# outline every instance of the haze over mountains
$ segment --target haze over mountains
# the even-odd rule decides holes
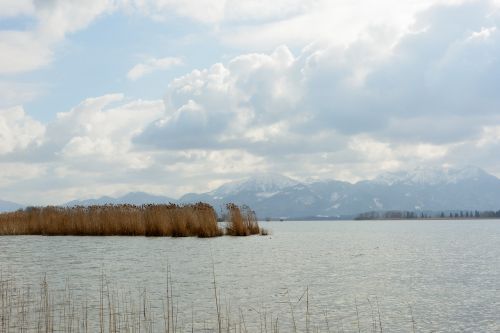
[[[14,211],[24,207],[23,206],[23,205],[16,203],[8,201],[2,200],[0,200],[0,212],[10,211]]]
[[[422,211],[473,210],[500,210],[500,179],[476,167],[455,168],[417,168],[410,171],[385,173],[372,180],[364,180],[353,184],[348,182],[333,180],[322,180],[301,182],[279,174],[256,174],[242,180],[227,183],[212,191],[205,193],[190,193],[176,199],[140,192],[133,192],[117,198],[103,197],[96,199],[74,200],[63,205],[67,206],[82,205],[130,203],[135,204],[172,202],[183,203],[201,201],[210,203],[218,210],[228,202],[248,205],[257,212],[259,218],[276,217],[296,218],[303,217],[334,217],[349,216],[368,211],[399,210]],[[15,204],[0,202],[1,210],[14,210],[20,207]]]
[[[116,204],[133,204],[137,205],[148,204],[157,204],[169,202],[177,202],[178,200],[164,196],[150,194],[143,192],[131,192],[122,196],[114,198],[115,197],[105,196],[95,199],[73,200],[62,205],[65,206],[74,206],[78,205],[85,206],[93,205]]]

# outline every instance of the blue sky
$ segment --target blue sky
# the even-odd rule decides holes
[[[64,1],[0,0],[0,199],[30,204],[58,204],[72,199],[141,191],[177,197],[189,191],[201,192],[254,172],[278,172],[298,179],[331,178],[354,181],[373,177],[382,172],[425,166],[450,167],[474,164],[500,176],[500,93],[500,30],[500,5],[498,1],[428,0],[380,0],[310,0],[242,1],[114,0]]]
[[[78,102],[90,96],[100,96],[112,92],[123,92],[130,98],[154,99],[161,97],[172,79],[193,68],[204,68],[219,60],[224,56],[223,51],[216,40],[204,31],[204,26],[194,22],[175,18],[160,22],[138,15],[117,12],[98,17],[84,29],[77,31],[58,43],[54,48],[54,57],[46,66],[19,76],[22,79],[40,86],[42,94],[25,105],[26,109],[38,119],[46,121],[53,119],[56,113],[67,111]],[[163,55],[181,58],[185,64],[169,70],[153,72],[144,79],[132,81],[127,79],[126,73],[135,65],[157,55]],[[191,34],[194,41],[185,41]],[[204,49],[203,56],[199,51],[200,47]]]

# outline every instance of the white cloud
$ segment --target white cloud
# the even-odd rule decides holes
[[[42,141],[45,130],[44,125],[33,119],[24,112],[23,107],[16,107],[0,110],[0,155],[24,149],[31,145],[40,145]]]
[[[245,22],[252,21],[274,20],[295,15],[310,8],[316,1],[284,0],[267,1],[263,0],[127,0],[121,2],[122,6],[129,12],[137,10],[158,20],[164,20],[174,16],[185,17],[206,24],[211,24],[218,25],[224,22],[237,22],[241,21]]]
[[[21,15],[29,15],[33,13],[34,9],[34,3],[30,0],[2,0],[0,3],[0,17],[11,17]]]
[[[54,48],[69,34],[84,28],[99,16],[116,8],[112,1],[93,0],[81,2],[56,0],[54,1],[8,1],[0,5],[0,13],[5,13],[6,16],[28,15],[35,22],[29,29],[9,30],[0,31],[0,74],[12,74],[35,70],[47,65],[51,62],[54,56]]]
[[[173,67],[182,65],[183,63],[182,59],[177,57],[166,57],[162,58],[151,58],[141,63],[137,64],[128,71],[127,76],[128,80],[136,80],[142,77],[155,71],[167,70]]]
[[[165,100],[167,111],[165,116],[150,126],[136,141],[171,149],[230,147],[243,138],[249,128],[275,122],[288,113],[288,109],[294,105],[300,94],[296,88],[294,68],[295,59],[286,47],[279,47],[271,54],[249,54],[233,58],[226,67],[220,63],[202,71],[196,70],[171,82]]]
[[[354,42],[368,30],[377,29],[384,31],[385,39],[378,41],[382,43],[381,47],[386,47],[396,41],[408,28],[414,20],[416,14],[438,4],[449,3],[458,1],[436,0],[412,0],[408,1],[388,0],[373,1],[357,0],[342,0],[336,1],[321,0],[317,1],[293,2],[291,8],[298,8],[296,12],[292,10],[293,15],[285,16],[277,15],[263,24],[243,21],[239,24],[229,25],[227,29],[222,28],[219,32],[222,40],[231,45],[246,49],[267,49],[278,44],[286,44],[290,46],[302,47],[312,42],[345,46]],[[271,1],[264,5],[260,12],[277,12],[282,4]],[[242,9],[246,6],[236,6]]]
[[[500,125],[495,125],[493,126],[484,126],[482,130],[482,132],[479,139],[477,140],[476,145],[479,149],[490,146],[495,145],[499,145],[500,143]]]
[[[90,0],[83,2],[76,2],[60,0],[52,1],[36,1],[36,16],[40,25],[36,29],[48,38],[56,41],[64,38],[67,34],[75,32],[86,27],[99,16],[112,11],[116,8],[113,0]]]
[[[79,192],[78,188],[92,187],[96,189],[125,188],[125,184],[136,190],[145,179],[139,176],[144,170],[151,168],[154,161],[150,152],[144,151],[137,151],[132,144],[132,137],[142,131],[144,127],[163,114],[164,106],[162,100],[144,101],[140,100],[126,101],[122,94],[111,94],[93,98],[88,98],[67,112],[59,113],[56,119],[44,125],[28,117],[21,108],[2,110],[0,114],[0,169],[6,172],[19,166],[20,170],[26,170],[26,174],[20,173],[8,182],[0,176],[0,193],[11,192],[15,194],[8,196],[13,200],[31,203],[59,203],[71,199],[71,195]],[[156,180],[152,180],[141,189],[155,184]],[[52,193],[49,197],[42,193]],[[8,172],[13,175],[14,170]]]
[[[497,74],[500,69],[499,50],[500,41],[494,29],[488,28],[488,38],[471,42],[470,37],[475,30],[485,35],[484,26],[493,27],[498,19],[487,4],[467,3],[458,5],[437,7],[420,15],[410,30],[385,52],[376,47],[378,40],[386,38],[375,29],[347,47],[312,45],[294,56],[286,47],[279,47],[272,54],[254,53],[238,56],[223,64],[216,64],[206,70],[196,70],[171,82],[165,98],[167,110],[163,118],[145,129],[135,142],[163,151],[183,151],[187,149],[221,150],[238,148],[271,162],[279,169],[293,166],[293,170],[305,170],[304,164],[296,161],[307,159],[320,173],[339,172],[335,162],[358,172],[351,179],[372,173],[374,164],[388,171],[418,163],[443,164],[465,142],[472,146],[482,132],[484,124],[500,122],[496,115],[500,106],[500,99],[493,89],[500,84]]]
[[[20,31],[0,31],[0,74],[11,74],[29,71],[37,69],[49,63],[53,57],[53,53],[49,44],[41,38],[37,33]]]
[[[483,27],[482,27],[480,31],[475,31],[470,35],[469,40],[480,39],[486,40],[487,39],[493,34],[496,33],[497,29],[497,27],[495,26],[487,28]]]
[[[198,21],[206,23],[212,23],[220,21],[224,16],[224,9],[226,0],[123,0],[120,4],[126,10],[130,12],[139,11],[157,20],[164,20],[177,15],[177,16],[186,17]]]
[[[47,169],[43,166],[30,163],[9,162],[0,163],[0,165],[2,171],[0,174],[0,189],[5,189],[12,194],[16,193],[15,189],[17,184],[20,180],[24,182],[35,179],[44,175]],[[24,203],[24,200],[21,199],[20,203]],[[17,194],[23,196],[22,192]]]
[[[384,26],[394,30],[388,37],[388,41],[392,41],[403,32],[412,22],[416,13],[439,3],[455,3],[461,0],[413,0],[409,1],[385,0],[375,3],[365,0],[347,1],[309,0],[305,1],[291,0],[266,1],[244,0],[107,0],[67,1],[3,0],[0,6],[0,15],[11,17],[22,15],[28,16],[35,22],[30,29],[2,31],[0,35],[0,49],[4,57],[0,63],[0,73],[17,73],[41,68],[52,61],[55,48],[67,35],[83,29],[99,17],[120,10],[131,13],[139,12],[156,19],[168,19],[176,16],[185,17],[208,25],[210,30],[224,41],[243,48],[268,49],[279,44],[284,44],[302,47],[314,41],[342,44],[348,44],[356,40],[367,29],[376,26]]]
[[[413,25],[396,32],[391,28],[376,26],[360,34],[353,32],[349,43],[339,46],[337,41],[313,43],[299,51],[291,52],[287,46],[276,47],[273,52],[255,52],[243,54],[204,69],[194,70],[170,82],[163,101],[129,101],[121,93],[87,99],[47,124],[42,124],[30,118],[19,108],[0,113],[2,166],[36,166],[25,176],[30,182],[23,182],[23,175],[8,183],[0,178],[0,194],[16,187],[18,193],[29,193],[34,201],[44,193],[51,193],[50,202],[56,203],[93,193],[103,194],[152,189],[157,193],[176,195],[189,191],[204,191],[221,182],[254,170],[282,172],[301,177],[317,176],[355,180],[374,176],[381,170],[394,170],[420,164],[477,164],[498,173],[500,95],[497,91],[500,84],[500,37],[495,28],[500,23],[498,15],[484,1],[436,7],[417,16]],[[221,10],[216,2],[204,22],[221,23],[222,33],[226,24],[234,24],[228,17],[247,20],[240,36],[260,18],[250,2],[236,10],[228,1]],[[310,22],[312,16],[301,16],[293,9],[282,16],[269,6],[261,34],[271,25],[282,27],[296,20]],[[129,72],[131,79],[173,65],[151,58]],[[193,4],[164,1],[163,6],[180,6],[188,13]],[[304,35],[297,40],[305,41],[312,39],[314,28],[305,27]],[[277,40],[292,40],[293,29],[280,39],[268,38],[270,45]],[[55,23],[49,30],[74,31],[64,23],[58,28]],[[92,14],[84,17],[75,27],[87,25]],[[401,28],[410,20],[412,8],[402,20]],[[192,12],[189,17],[196,19],[199,14]],[[315,3],[307,11],[317,11]],[[328,6],[320,1],[317,6]]]
[[[61,158],[71,160],[71,162],[90,159],[107,163],[127,163],[130,167],[137,168],[143,167],[148,164],[148,158],[143,158],[131,151],[131,138],[141,132],[145,126],[160,116],[163,110],[163,103],[159,101],[134,101],[123,104],[123,94],[111,94],[95,98],[89,98],[68,112],[58,114],[56,121],[48,125],[48,144],[52,145],[56,152]],[[114,107],[110,107],[111,103],[122,102]]]

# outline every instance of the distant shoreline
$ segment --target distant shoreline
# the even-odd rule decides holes
[[[293,222],[299,222],[303,221],[305,222],[328,221],[333,221],[331,222],[340,221],[401,221],[464,221],[487,220],[500,220],[500,217],[487,217],[483,218],[423,218],[415,218],[411,219],[403,218],[388,218],[368,219],[346,218],[314,218],[316,219],[308,218],[295,218],[279,220],[280,219],[260,220],[258,221],[262,222],[276,223]]]

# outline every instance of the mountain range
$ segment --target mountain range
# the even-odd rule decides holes
[[[2,200],[0,200],[0,212],[5,212],[19,210],[17,209],[23,208],[23,205],[16,203],[8,201]]]
[[[306,217],[351,217],[361,212],[393,210],[424,211],[476,210],[500,210],[500,179],[476,167],[466,167],[461,169],[443,168],[417,168],[410,171],[385,173],[372,180],[365,180],[355,183],[333,180],[321,180],[301,182],[276,174],[255,175],[244,180],[226,184],[213,191],[202,194],[187,194],[180,199],[184,202],[205,201],[217,207],[227,202],[245,203],[254,209],[260,218],[271,217],[285,217],[289,218]]]
[[[223,208],[225,203],[232,202],[239,204],[246,204],[256,211],[259,218],[342,217],[351,217],[359,213],[369,211],[403,210],[414,211],[493,210],[500,210],[500,179],[475,166],[460,168],[427,168],[421,167],[408,171],[384,173],[372,180],[365,180],[354,183],[335,180],[318,180],[303,182],[278,174],[269,173],[252,175],[244,179],[227,183],[212,191],[204,193],[189,193],[177,199],[140,192],[133,192],[117,198],[103,197],[96,199],[75,200],[64,204],[65,206],[128,203],[135,204],[172,202],[173,203],[185,203],[203,201],[211,204],[218,210]],[[10,210],[5,206],[0,200],[0,210]],[[20,207],[11,206],[14,210]]]
[[[122,196],[114,198],[115,197],[105,196],[95,199],[90,199],[74,200],[63,204],[62,206],[88,206],[93,205],[116,204],[132,204],[136,205],[149,204],[158,204],[171,202],[173,203],[178,202],[178,200],[164,196],[158,195],[149,194],[144,192],[130,192]]]

